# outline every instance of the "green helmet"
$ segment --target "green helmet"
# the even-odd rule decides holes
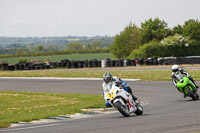
[[[110,72],[107,72],[103,74],[103,79],[106,84],[110,82],[111,80],[112,82],[112,76]]]

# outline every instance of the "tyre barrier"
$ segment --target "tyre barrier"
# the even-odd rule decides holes
[[[105,59],[100,61],[100,60],[95,59],[91,60],[87,60],[83,61],[79,60],[78,61],[65,59],[60,61],[61,62],[49,62],[48,64],[46,63],[32,63],[34,62],[26,63],[18,63],[13,65],[11,64],[5,63],[1,63],[0,65],[0,69],[4,70],[5,71],[10,71],[21,70],[19,71],[26,70],[39,70],[46,69],[65,68],[69,69],[74,68],[84,68],[103,67],[124,67],[131,66],[150,65],[164,65],[183,64],[200,64],[200,57],[164,57],[162,58],[138,58],[131,60],[130,59],[124,60],[117,60]]]

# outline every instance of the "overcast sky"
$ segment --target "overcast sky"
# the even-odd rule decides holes
[[[6,36],[25,37],[30,36],[34,37],[49,36],[66,36],[70,35],[75,36],[97,36],[95,35],[105,36],[103,35],[114,36],[120,33],[130,22],[134,23],[138,26],[140,26],[142,22],[151,18],[158,18],[168,23],[168,27],[172,28],[178,24],[183,25],[186,20],[193,19],[198,19],[200,22],[200,0],[0,0],[0,36]]]

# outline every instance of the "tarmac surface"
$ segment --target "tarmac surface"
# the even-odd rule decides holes
[[[148,101],[148,105],[144,107],[144,114],[140,116],[133,115],[130,117],[123,117],[119,112],[97,115],[92,116],[94,117],[86,117],[78,119],[68,120],[63,120],[49,123],[39,124],[35,124],[17,127],[6,128],[0,129],[0,133],[107,133],[105,132],[113,133],[191,133],[200,132],[200,100],[194,101],[189,98],[184,99],[182,94],[178,92],[170,81],[127,81],[128,85],[130,85],[134,93],[139,99],[143,100]],[[71,93],[94,94],[102,95],[102,90],[101,86],[102,82],[101,80],[69,80],[47,79],[18,79],[14,78],[6,79],[0,78],[0,91],[16,91],[39,92],[62,93]],[[196,83],[200,86],[200,81]]]

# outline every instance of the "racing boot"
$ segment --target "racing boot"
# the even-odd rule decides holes
[[[188,78],[193,82],[193,83],[198,90],[199,86],[195,85],[197,84],[195,83],[193,78],[191,77]]]
[[[138,98],[132,94],[132,97],[135,102]]]
[[[199,85],[198,87],[195,83],[195,85],[198,90],[199,87]]]
[[[137,97],[132,94],[132,97],[136,105],[137,106],[140,102]]]
[[[127,88],[127,92],[129,92],[132,96],[132,97],[135,102],[137,99],[138,98],[134,96],[131,88],[130,87],[129,85]]]

